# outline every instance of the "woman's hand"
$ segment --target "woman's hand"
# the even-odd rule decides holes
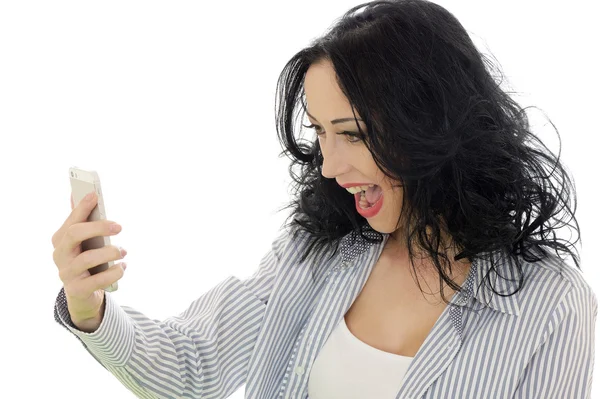
[[[52,235],[52,243],[54,248],[53,259],[58,269],[60,278],[63,283],[69,311],[73,323],[80,329],[95,330],[100,323],[103,316],[104,288],[123,278],[125,262],[115,264],[106,270],[94,275],[90,274],[88,269],[113,260],[121,259],[127,254],[124,249],[122,254],[118,247],[112,245],[81,252],[81,242],[90,238],[98,236],[109,236],[118,234],[121,230],[121,226],[111,221],[103,220],[87,222],[88,217],[96,205],[97,197],[94,192],[90,200],[83,199],[75,208],[71,194],[71,213],[60,228]]]

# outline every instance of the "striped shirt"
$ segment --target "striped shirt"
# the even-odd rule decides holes
[[[94,333],[79,331],[70,320],[63,289],[59,293],[55,305],[55,319],[78,338],[89,353],[128,389],[140,398],[227,398],[245,383],[245,398],[307,398],[311,367],[330,334],[360,293],[389,236],[384,233],[382,242],[370,243],[354,230],[345,237],[332,257],[326,248],[314,252],[303,262],[298,261],[309,238],[303,231],[294,239],[287,228],[281,230],[251,276],[243,280],[231,275],[195,300],[184,312],[161,321],[152,319],[130,307],[118,305],[109,291],[105,293],[106,309],[102,323]],[[494,294],[485,281],[491,258],[496,261],[498,272],[487,275],[498,293],[513,293],[519,277],[508,268],[509,258],[498,252],[489,252],[486,257],[474,260],[461,292],[456,292],[432,328],[403,377],[396,399],[432,398],[590,398],[595,348],[594,340],[598,298],[578,270],[555,256],[530,264],[521,258],[525,282],[517,294],[506,296]],[[366,235],[376,236],[367,224]]]

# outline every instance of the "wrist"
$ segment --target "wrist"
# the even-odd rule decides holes
[[[105,297],[103,297],[102,303],[99,312],[94,316],[89,318],[81,319],[76,319],[72,318],[71,320],[76,327],[80,330],[87,333],[92,333],[96,331],[99,327],[103,319],[105,311]]]

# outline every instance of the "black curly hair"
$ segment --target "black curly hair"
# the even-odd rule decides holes
[[[447,254],[438,251],[442,229],[459,251],[453,261],[467,258],[471,263],[479,254],[499,250],[509,254],[518,272],[519,288],[507,297],[520,291],[523,281],[522,265],[517,261],[517,254],[529,262],[540,261],[550,254],[543,246],[569,253],[579,269],[579,253],[570,251],[568,240],[565,245],[556,236],[557,222],[565,222],[555,216],[563,208],[572,216],[579,237],[579,226],[575,218],[576,201],[574,184],[556,156],[532,133],[526,113],[492,77],[493,63],[478,51],[466,31],[454,15],[439,5],[425,0],[393,0],[362,3],[348,10],[327,33],[293,56],[285,66],[277,82],[276,115],[277,133],[285,155],[292,159],[289,171],[295,183],[294,199],[282,209],[294,208],[285,221],[310,234],[311,241],[302,258],[303,262],[312,249],[327,246],[337,249],[341,238],[355,229],[369,242],[373,240],[363,234],[366,220],[356,211],[354,200],[336,181],[321,176],[323,157],[317,140],[295,139],[296,111],[307,111],[303,83],[307,71],[312,64],[327,60],[332,64],[340,88],[367,127],[368,136],[357,125],[360,136],[383,173],[403,186],[402,212],[397,225],[403,233],[413,267],[413,244],[431,258],[440,275],[440,288],[446,282],[454,291],[462,289],[448,276],[438,257],[449,265]],[[573,211],[569,208],[571,195],[575,202]]]

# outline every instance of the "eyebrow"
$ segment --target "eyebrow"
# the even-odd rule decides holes
[[[350,121],[355,121],[355,119],[355,118],[340,118],[338,119],[330,120],[331,124],[336,124],[345,122]],[[314,116],[313,116],[306,110],[307,115],[311,117],[312,119],[317,120]],[[356,118],[357,122],[358,121],[362,121],[362,119],[358,118]]]

